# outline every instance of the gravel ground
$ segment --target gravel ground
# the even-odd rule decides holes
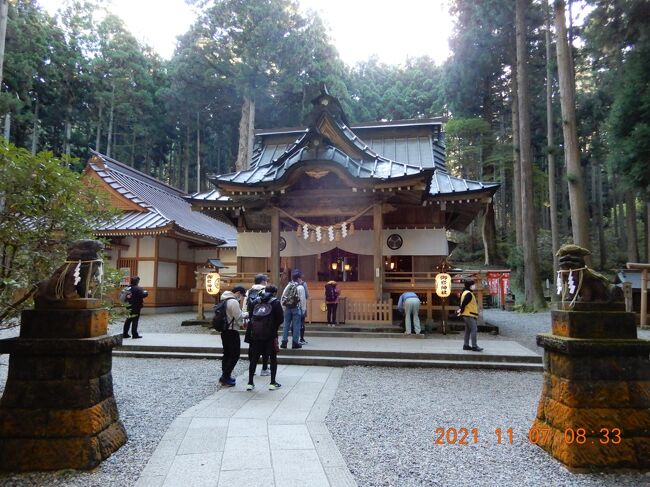
[[[503,338],[516,341],[527,348],[541,355],[544,351],[536,345],[536,335],[540,333],[546,333],[551,331],[551,315],[550,311],[538,313],[520,313],[504,311],[499,309],[484,309],[484,320],[499,327],[499,336]],[[639,338],[650,339],[650,330],[642,330],[637,327],[637,333]],[[479,335],[479,341],[489,336],[481,332]]]
[[[113,376],[114,392],[121,418],[128,434],[128,442],[92,472],[70,470],[47,473],[33,473],[0,477],[0,486],[22,487],[27,486],[107,486],[124,487],[133,486],[171,422],[184,411],[216,391],[220,386],[217,381],[220,374],[220,361],[208,360],[148,359],[113,357]],[[7,376],[8,355],[0,355],[0,394],[4,388]],[[233,375],[242,374],[248,367],[248,361],[239,361]]]
[[[196,319],[196,312],[182,312],[178,313],[144,314],[140,317],[138,329],[139,334],[152,333],[174,333],[209,334],[211,329],[199,325],[187,326],[180,326],[183,321]],[[109,327],[109,333],[118,333],[122,332],[123,328],[124,319],[113,321]]]
[[[325,422],[359,486],[500,486],[650,486],[650,474],[580,474],[572,474],[540,448],[528,442],[527,435],[533,420],[541,390],[541,373],[427,369],[401,369],[370,367],[347,367]],[[478,428],[478,443],[466,445],[436,445],[434,430],[438,428]],[[497,444],[495,428],[513,429],[513,444]]]

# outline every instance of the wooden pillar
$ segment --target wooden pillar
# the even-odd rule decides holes
[[[373,267],[374,267],[373,273],[375,294],[375,299],[379,302],[382,298],[384,272],[384,268],[382,251],[383,245],[383,223],[382,206],[381,202],[374,203],[373,212],[374,249]]]
[[[277,208],[272,208],[271,213],[271,263],[270,267],[271,271],[271,282],[275,285],[279,287],[280,281],[280,229],[279,212]]]

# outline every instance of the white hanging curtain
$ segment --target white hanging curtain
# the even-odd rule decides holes
[[[382,233],[382,255],[448,255],[448,245],[445,229],[384,229]],[[281,232],[281,236],[286,240],[286,247],[279,254],[284,257],[302,256],[318,254],[327,252],[337,247],[347,252],[363,255],[374,255],[374,230],[356,230],[353,235],[349,235],[339,241],[325,239],[321,242],[313,241],[296,236],[296,232]],[[237,257],[271,257],[271,232],[244,232],[238,234]],[[399,249],[393,250],[386,245],[387,237],[392,234],[399,234],[402,238],[403,244]]]

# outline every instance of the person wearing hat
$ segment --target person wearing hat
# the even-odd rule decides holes
[[[478,306],[476,298],[472,291],[476,288],[473,280],[468,279],[463,282],[465,288],[461,296],[461,302],[460,307],[457,311],[458,315],[462,316],[465,324],[465,329],[463,350],[479,352],[483,350],[483,348],[477,346],[477,330]],[[469,345],[470,337],[472,345]]]
[[[306,300],[305,289],[302,285],[302,272],[295,268],[292,273],[292,279],[285,288],[281,298],[281,302],[284,312],[283,337],[281,347],[287,349],[289,328],[291,327],[292,331],[292,348],[296,349],[303,348],[299,341],[300,337],[302,320],[306,307]]]
[[[233,386],[237,383],[231,375],[240,356],[241,346],[239,331],[243,322],[244,314],[241,309],[240,302],[246,293],[246,289],[242,286],[236,286],[230,291],[224,291],[221,297],[221,301],[227,301],[226,306],[226,313],[228,326],[225,330],[221,332],[221,337],[223,350],[222,365],[222,375],[219,380],[222,385]]]
[[[325,289],[325,299],[327,310],[327,322],[328,326],[336,327],[336,322],[337,310],[339,299],[340,291],[337,287],[337,281],[331,280],[326,283]]]

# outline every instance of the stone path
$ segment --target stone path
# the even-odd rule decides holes
[[[275,391],[268,391],[269,377],[255,376],[256,387],[255,391],[246,391],[247,376],[237,377],[237,386],[220,390],[187,410],[172,423],[139,478],[136,487],[190,485],[194,487],[203,486],[255,487],[260,486],[307,486],[311,487],[328,486],[344,487],[357,485],[324,423],[328,411],[343,372],[342,368],[290,365],[278,367],[277,380],[283,387]]]

